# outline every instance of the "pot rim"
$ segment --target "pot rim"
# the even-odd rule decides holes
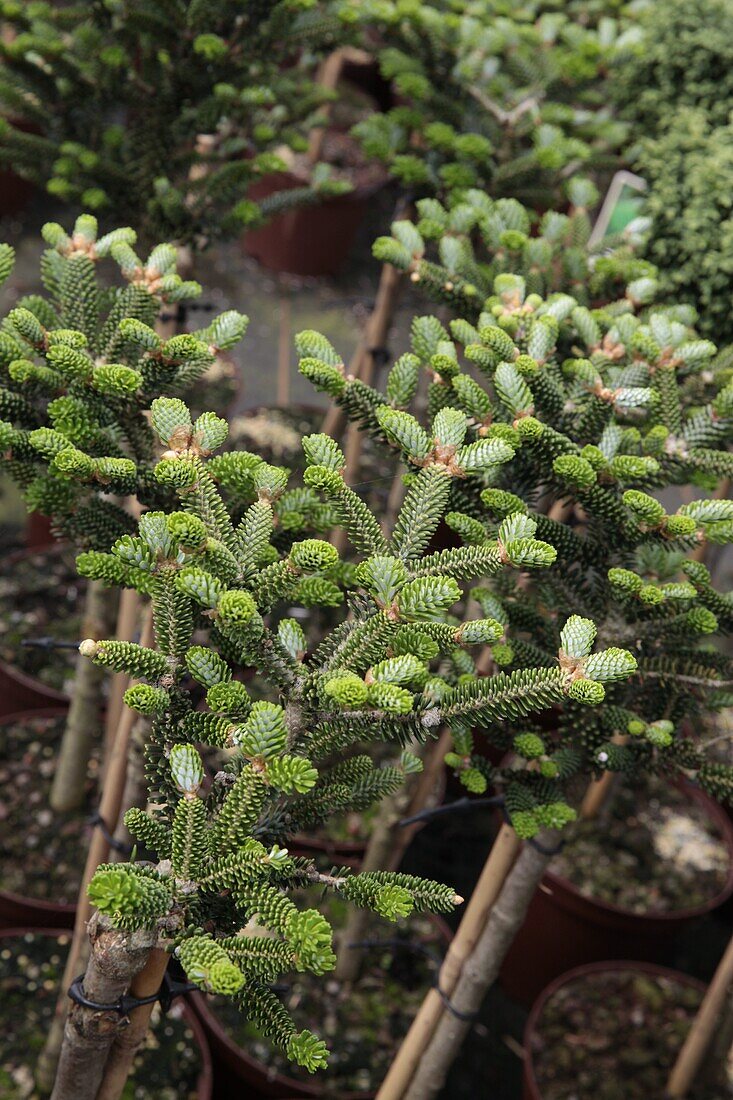
[[[238,1060],[254,1071],[264,1075],[268,1082],[279,1088],[292,1090],[291,1094],[283,1091],[282,1096],[299,1097],[303,1100],[308,1097],[324,1097],[323,1088],[318,1085],[300,1081],[278,1072],[268,1076],[266,1065],[248,1053],[246,1049],[235,1042],[220,1022],[215,1012],[209,1005],[207,995],[201,991],[197,990],[188,995],[206,1029],[212,1033],[215,1043],[225,1048],[232,1059]],[[448,946],[453,936],[453,932],[439,914],[426,914]],[[339,1096],[338,1100],[373,1100],[376,1094],[376,1090],[344,1093]]]
[[[70,697],[66,694],[45,684],[39,679],[25,673],[10,661],[0,658],[0,670],[22,687],[32,691],[46,698],[50,707],[56,704],[66,704],[70,703]],[[21,561],[35,555],[51,555],[58,556],[65,550],[69,550],[69,544],[63,541],[57,540],[48,546],[38,548],[22,547],[10,553],[5,559],[6,567],[10,568]]]
[[[525,1083],[533,1088],[539,1098],[543,1097],[535,1072],[531,1040],[536,1031],[539,1019],[546,1005],[562,987],[588,975],[603,972],[622,972],[635,971],[662,978],[666,978],[696,989],[703,994],[707,986],[696,978],[671,968],[647,962],[622,959],[602,961],[580,965],[565,972],[554,979],[540,992],[533,1002],[523,1033],[522,1045],[524,1053],[523,1068]]]
[[[36,911],[41,915],[51,918],[54,913],[61,917],[71,917],[76,911],[76,904],[70,903],[53,902],[42,899],[35,899],[30,895],[20,894],[4,888],[0,884],[0,908],[4,899],[13,904],[24,907],[30,911]],[[67,708],[60,705],[24,709],[0,717],[0,728],[26,718],[48,718],[59,717],[67,713]],[[38,928],[29,926],[26,931],[37,931],[45,933],[63,934],[68,930],[64,928],[51,929],[40,926]],[[6,935],[10,929],[0,928],[0,935]],[[20,926],[14,926],[16,932]]]
[[[673,785],[683,792],[690,800],[701,805],[718,828],[728,853],[728,867],[725,883],[716,894],[701,904],[669,911],[652,909],[639,913],[584,893],[568,878],[550,870],[544,872],[541,881],[551,889],[552,885],[584,903],[612,916],[651,924],[688,921],[719,908],[733,895],[733,822],[723,808],[710,796],[691,780],[679,778],[673,781]]]
[[[635,919],[641,922],[670,922],[691,920],[717,909],[733,895],[733,824],[723,809],[699,787],[688,780],[680,780],[673,784],[690,796],[690,800],[703,806],[710,817],[717,826],[728,853],[728,868],[725,882],[717,893],[706,901],[697,905],[668,911],[652,909],[639,913],[584,893],[570,879],[551,871],[546,871],[542,878],[555,883],[570,894],[612,915]]]
[[[202,1065],[197,1080],[196,1088],[198,1100],[211,1100],[213,1092],[213,1061],[205,1031],[196,1013],[185,997],[183,1001],[183,1016],[187,1025],[192,1031],[201,1056]],[[67,936],[70,942],[73,935],[72,929],[61,929],[41,926],[37,927],[16,925],[11,927],[0,929],[0,939],[17,937],[29,934],[55,937]]]

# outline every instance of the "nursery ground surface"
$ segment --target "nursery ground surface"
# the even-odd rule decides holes
[[[670,979],[634,972],[591,973],[557,990],[540,1015],[534,1042],[534,1065],[543,1100],[581,1100],[592,1097],[601,1100],[645,1100],[663,1096],[667,1078],[701,1001],[701,992]],[[733,1095],[733,1081],[724,1079],[699,1085],[690,1092],[690,1100],[725,1100]]]
[[[0,940],[0,1100],[36,1100],[33,1078],[35,1062],[44,1044],[50,1022],[54,1014],[59,982],[63,972],[69,936],[51,937],[29,933],[23,937]],[[196,1096],[196,1085],[201,1066],[199,1052],[192,1033],[180,1016],[180,1007],[175,1006],[167,1017],[154,1012],[152,1029],[136,1058],[134,1071],[124,1090],[123,1100],[193,1100]]]
[[[60,552],[40,552],[20,558],[9,573],[0,579],[0,658],[30,676],[57,690],[67,688],[72,677],[77,656],[76,649],[49,649],[23,646],[22,641],[47,637],[62,641],[78,641],[86,582],[76,572],[74,550]]]
[[[331,1051],[328,1068],[315,1078],[329,1096],[340,1097],[345,1093],[370,1090],[378,1085],[427,990],[434,980],[436,966],[442,956],[445,942],[434,924],[424,916],[416,915],[397,924],[374,918],[369,921],[365,941],[374,944],[365,949],[363,974],[356,983],[347,986],[328,975],[321,977],[302,975],[287,979],[287,990],[281,998],[300,1026],[310,1028],[324,1040]],[[218,1018],[233,1040],[250,1054],[278,1072],[312,1082],[313,1077],[281,1057],[241,1016],[232,1002],[217,997],[213,1003]],[[328,899],[326,914],[337,929],[343,922],[347,911],[343,902]]]
[[[98,753],[94,752],[90,761],[85,804],[77,811],[61,814],[52,810],[48,803],[65,718],[61,715],[57,717],[26,717],[22,722],[0,726],[0,737],[4,742],[0,747],[0,825],[3,835],[4,858],[0,867],[0,884],[4,889],[40,900],[71,904],[76,899],[90,827],[88,818],[95,806],[96,779],[99,761]]]
[[[683,791],[655,777],[639,784],[624,780],[615,787],[608,809],[608,817],[600,833],[596,821],[579,822],[568,831],[564,850],[552,861],[551,870],[571,881],[583,894],[637,913],[673,911],[701,905],[716,895],[726,882],[730,854],[714,821],[707,816],[703,807],[687,798]]]

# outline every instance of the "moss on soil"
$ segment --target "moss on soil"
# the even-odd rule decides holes
[[[96,793],[99,756],[95,750],[90,761],[85,804],[77,811],[61,814],[49,807],[49,796],[54,774],[58,748],[64,728],[64,714],[57,717],[26,717],[22,723],[0,724],[0,825],[3,835],[4,857],[0,866],[0,887],[39,900],[73,904],[77,895],[90,828],[89,815],[96,806]]]
[[[681,790],[658,778],[652,778],[638,784],[622,778],[612,795],[607,820],[581,821],[568,831],[564,850],[552,861],[551,870],[571,881],[583,894],[635,913],[669,912],[703,905],[717,894],[726,882],[731,856],[717,826],[700,805],[690,800]]]
[[[609,971],[584,976],[558,990],[543,1008],[532,1042],[533,1063],[543,1100],[654,1100],[664,1095],[666,1080],[702,999],[700,991],[672,980],[633,971]],[[733,1087],[731,1081],[701,1084],[690,1093],[690,1100],[728,1100],[733,1094]]]
[[[60,552],[54,550],[30,554],[17,561],[10,572],[0,580],[0,658],[26,674],[57,690],[67,690],[73,675],[77,654],[76,649],[48,649],[22,646],[23,641],[48,636],[61,641],[78,642],[87,581],[76,574],[74,550],[66,549]]]

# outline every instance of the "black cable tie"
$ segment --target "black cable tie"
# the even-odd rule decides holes
[[[392,358],[390,351],[386,346],[378,345],[367,349],[376,367],[384,367]]]
[[[108,844],[116,851],[127,856],[132,855],[133,847],[115,837],[110,831],[105,821],[98,810],[90,814],[88,820],[90,824],[99,828]]]
[[[36,638],[27,638],[21,640],[21,647],[29,648],[52,649],[78,649],[80,644],[78,641],[64,641],[56,639],[51,636],[44,636]]]
[[[83,990],[83,984],[84,974],[77,977],[71,984],[68,990],[68,996],[76,1004],[96,1012],[115,1012],[121,1017],[128,1016],[135,1008],[160,1001],[162,1011],[166,1013],[170,1008],[172,1003],[175,998],[198,988],[195,984],[174,979],[166,972],[160,988],[157,993],[146,997],[140,998],[124,993],[116,1002],[105,1004],[93,1001],[86,997]]]
[[[532,837],[527,842],[532,847],[543,855],[548,857],[552,857],[560,853],[563,849],[565,845],[565,840],[561,839],[554,847],[548,848]]]
[[[466,796],[440,806],[424,810],[399,821],[397,827],[405,827],[421,821],[429,821],[444,814],[469,812],[476,808],[495,806],[501,808],[504,804],[504,795],[497,795],[485,798],[470,798]]]
[[[479,1014],[477,1011],[466,1013],[455,1008],[447,994],[441,988],[437,980],[433,987],[437,992],[441,999],[445,1008],[451,1014],[461,1022],[471,1023],[475,1022]]]

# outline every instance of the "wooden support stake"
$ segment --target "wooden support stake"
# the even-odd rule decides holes
[[[597,818],[607,803],[610,797],[617,778],[617,773],[606,771],[600,779],[592,781],[588,786],[579,811],[580,818],[586,820],[592,820]],[[617,734],[612,739],[614,744],[623,745],[628,742],[628,736]]]
[[[666,1096],[672,1100],[681,1100],[686,1096],[698,1073],[716,1030],[717,1025],[733,982],[733,939],[731,939],[724,955],[712,979],[696,1017],[681,1049],[668,1081]]]
[[[115,673],[111,678],[105,724],[103,757],[105,764],[121,718],[124,694],[129,684],[129,676],[125,673]],[[123,589],[120,598],[115,639],[123,641],[133,641],[138,627],[140,611],[140,596],[134,589]]]
[[[98,866],[109,859],[110,845],[101,829],[97,826],[92,833],[79,891],[73,931],[55,1014],[37,1068],[37,1083],[42,1090],[49,1091],[55,1072],[61,1046],[69,1002],[67,992],[73,980],[77,978],[87,933],[87,924],[91,916],[91,907],[87,894],[87,888]],[[114,832],[120,815],[127,770],[128,747],[132,728],[138,714],[128,708],[123,708],[116,734],[110,746],[104,770],[104,780],[99,808],[99,814],[110,833]],[[141,635],[141,644],[149,647],[153,638],[152,609],[148,606]]]
[[[383,264],[374,307],[364,330],[363,334],[348,366],[348,374],[369,384],[374,380],[375,364],[371,349],[384,347],[393,321],[402,282],[402,272],[388,264]],[[345,421],[345,415],[339,406],[334,403],[329,409],[324,419],[321,430],[325,435],[338,436]],[[349,429],[359,437],[358,428]]]
[[[291,294],[289,290],[281,279],[280,285],[279,304],[278,360],[276,404],[280,408],[288,408],[290,404],[290,354],[291,350],[292,312]]]
[[[439,973],[438,984],[443,994],[448,998],[452,997],[465,963],[470,957],[485,928],[488,916],[502,889],[521,847],[521,843],[512,828],[505,824],[499,832],[466,908],[462,921],[445,957]],[[426,996],[377,1094],[377,1100],[402,1100],[444,1012],[444,1001],[436,989],[431,989]]]

